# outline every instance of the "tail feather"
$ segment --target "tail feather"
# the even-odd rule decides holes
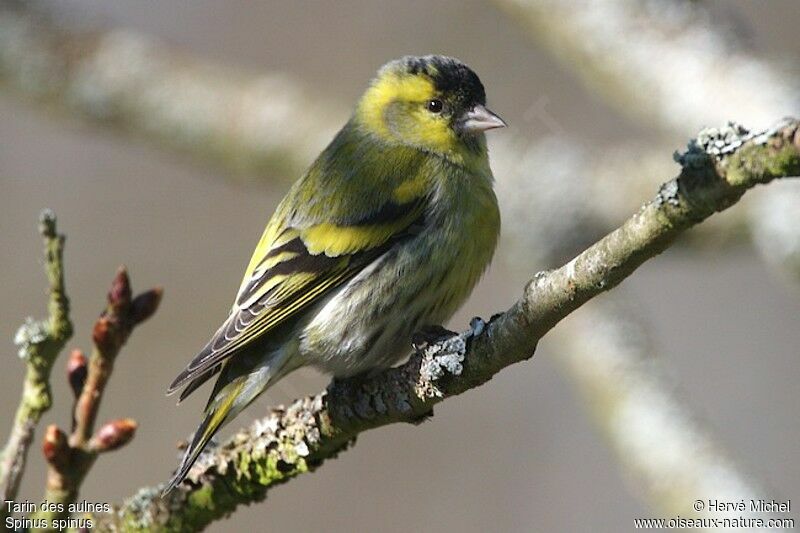
[[[198,388],[215,375],[221,370],[222,365],[221,364],[210,369],[205,373],[192,380],[181,393],[177,402],[179,406],[183,401],[186,398]],[[213,397],[209,399],[209,404]]]
[[[196,431],[191,443],[185,452],[179,467],[162,492],[163,497],[183,481],[201,453],[210,440],[223,425],[235,404],[244,383],[240,383],[235,390],[231,391],[219,405],[209,407],[206,416]]]
[[[237,367],[226,363],[214,388],[205,411],[206,415],[196,432],[182,459],[179,467],[162,492],[162,496],[167,494],[183,481],[201,453],[210,440],[224,424],[236,416],[272,383],[293,369],[294,366],[286,364],[288,355],[293,352],[285,343],[267,356],[261,356],[253,362],[243,358],[237,362],[243,366]],[[200,376],[196,379],[205,381],[214,374]],[[193,383],[189,386],[193,391],[196,387]],[[185,392],[180,397],[184,397],[189,393]]]

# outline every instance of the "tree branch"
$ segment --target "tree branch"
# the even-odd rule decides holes
[[[35,429],[42,416],[53,405],[49,379],[54,361],[72,334],[72,325],[69,315],[69,303],[64,284],[63,259],[64,235],[56,232],[56,216],[49,210],[44,210],[40,216],[39,231],[44,240],[45,250],[45,269],[49,283],[48,318],[39,322],[29,317],[16,333],[15,342],[19,347],[18,355],[27,364],[21,399],[17,410],[9,439],[3,452],[0,467],[0,488],[3,500],[15,500],[25,467],[28,451],[33,440]],[[6,505],[0,515],[3,520],[6,515]]]
[[[737,126],[705,131],[689,143],[687,151],[676,158],[683,167],[679,176],[663,185],[655,198],[618,228],[559,269],[540,273],[527,284],[523,297],[505,312],[485,323],[476,318],[467,332],[430,344],[413,355],[407,363],[367,379],[335,382],[323,393],[296,401],[287,408],[280,408],[201,457],[185,482],[164,499],[159,498],[161,486],[143,489],[111,514],[96,516],[98,527],[117,530],[194,531],[230,513],[240,504],[262,500],[270,487],[316,468],[346,448],[362,431],[397,422],[417,422],[431,415],[434,404],[483,384],[501,369],[532,356],[538,340],[566,316],[592,298],[616,286],[646,260],[665,250],[681,232],[736,203],[746,190],[772,179],[800,175],[800,123],[794,119],[756,136]]]
[[[636,116],[648,125],[654,124],[680,134],[687,126],[695,128],[720,122],[720,113],[736,108],[740,120],[757,128],[764,128],[780,113],[796,112],[800,106],[800,86],[790,72],[777,68],[775,62],[755,56],[734,33],[718,22],[703,3],[672,1],[647,3],[625,0],[615,3],[545,0],[493,0],[516,24],[529,28],[528,35],[548,48],[589,87],[626,114]]]

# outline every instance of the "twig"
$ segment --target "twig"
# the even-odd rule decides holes
[[[33,440],[35,429],[43,414],[51,408],[52,400],[49,378],[54,361],[72,334],[72,325],[69,315],[69,302],[64,285],[63,259],[64,235],[56,233],[56,216],[49,210],[45,210],[40,214],[39,231],[44,240],[45,250],[45,269],[49,283],[48,318],[39,322],[29,317],[16,333],[15,342],[19,348],[18,355],[27,364],[21,400],[17,410],[9,439],[3,452],[0,467],[0,488],[3,500],[15,500],[25,467],[28,451]],[[0,519],[6,516],[5,504]]]
[[[96,516],[96,526],[106,530],[195,531],[233,511],[239,504],[262,500],[270,487],[314,469],[346,448],[360,432],[396,422],[415,422],[431,415],[433,405],[484,383],[506,366],[532,357],[538,340],[566,316],[590,299],[616,286],[648,259],[662,252],[685,230],[736,203],[747,189],[777,178],[796,175],[800,169],[800,123],[795,119],[757,136],[737,126],[700,134],[678,159],[683,168],[680,175],[662,186],[655,198],[622,225],[561,268],[537,274],[527,285],[523,297],[505,312],[486,323],[476,318],[468,332],[430,345],[403,365],[367,379],[333,383],[326,392],[296,401],[285,409],[279,409],[201,457],[185,482],[162,501],[159,487],[144,488],[112,514]]]
[[[40,509],[35,518],[42,519],[52,526],[54,520],[65,520],[71,515],[69,505],[76,501],[82,482],[99,454],[117,449],[128,443],[133,437],[138,424],[130,419],[119,419],[106,423],[94,434],[95,422],[107,383],[112,373],[115,359],[134,328],[152,315],[157,309],[162,296],[162,288],[150,289],[133,298],[127,273],[125,267],[120,267],[109,290],[107,306],[95,323],[93,331],[94,348],[88,361],[80,350],[73,350],[67,365],[67,377],[76,399],[73,411],[72,429],[69,437],[55,425],[49,426],[43,444],[43,453],[48,464],[48,472],[44,499],[52,504],[46,509]]]

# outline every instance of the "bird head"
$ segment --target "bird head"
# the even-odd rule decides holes
[[[442,56],[430,55],[419,57],[408,56],[390,62],[382,67],[359,102],[355,116],[358,123],[370,133],[390,142],[408,145],[452,159],[460,160],[485,151],[484,131],[505,126],[505,122],[485,107],[486,100],[484,88],[478,76],[466,65],[455,59]]]

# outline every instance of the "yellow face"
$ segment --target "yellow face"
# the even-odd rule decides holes
[[[392,72],[386,72],[373,83],[362,98],[358,111],[360,120],[368,129],[384,138],[418,146],[436,152],[449,152],[458,148],[459,140],[452,126],[449,114],[444,112],[445,95],[439,94],[432,80],[427,75]],[[442,109],[437,108],[441,103]]]
[[[485,107],[485,91],[477,75],[468,67],[456,59],[431,55],[419,57],[408,56],[388,63],[382,68],[358,104],[354,121],[361,129],[389,143],[414,147],[424,151],[442,156],[450,161],[477,169],[487,163],[484,131],[505,126],[504,122]]]
[[[434,64],[435,58],[405,58],[388,64],[381,70],[360,101],[356,116],[359,124],[370,132],[389,142],[404,144],[443,156],[456,163],[469,164],[485,158],[485,141],[481,131],[468,132],[460,128],[468,111],[478,104],[482,104],[484,87],[480,86],[479,96],[473,96],[448,69],[452,70],[457,68],[448,63]],[[480,84],[475,75],[470,71],[472,83]],[[455,71],[463,75],[465,68]]]

